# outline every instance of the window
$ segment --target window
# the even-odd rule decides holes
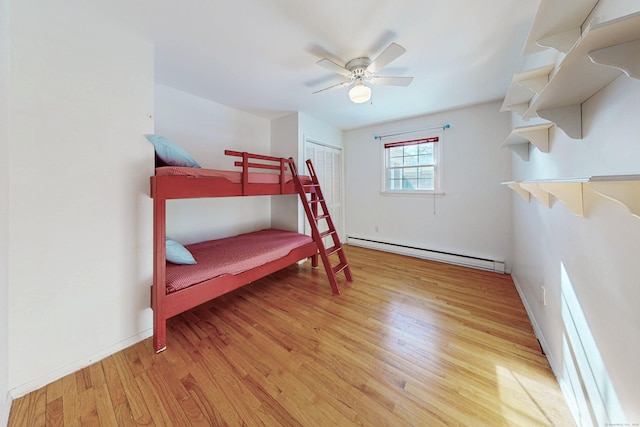
[[[384,143],[384,181],[383,192],[427,192],[432,193],[439,190],[439,183],[438,156],[439,149],[438,145],[439,137],[431,137],[404,141]]]

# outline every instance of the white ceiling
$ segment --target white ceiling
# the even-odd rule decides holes
[[[538,4],[535,0],[315,0],[83,0],[76,5],[139,35],[155,44],[156,81],[241,110],[272,119],[298,110],[340,129],[351,129],[375,123],[440,111],[502,98],[514,72],[518,71],[523,62],[521,51]],[[341,64],[355,57],[368,56],[373,59],[393,41],[406,48],[406,53],[381,71],[381,75],[413,76],[415,81],[408,87],[373,86],[372,104],[354,104],[349,101],[346,88],[315,94],[311,93],[341,81],[339,76],[315,64],[317,60],[327,57]]]

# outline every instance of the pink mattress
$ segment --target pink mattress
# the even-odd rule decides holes
[[[223,178],[228,180],[233,183],[242,183],[242,173],[234,171],[225,171],[209,169],[171,166],[156,167],[156,176],[185,176],[203,178]],[[280,183],[280,175],[276,173],[249,173],[249,183],[261,183],[276,184]],[[286,174],[286,182],[289,182],[292,178],[291,174]]]
[[[263,230],[222,239],[202,242],[185,246],[193,255],[198,264],[193,265],[179,265],[167,263],[166,273],[167,293],[174,292],[205,280],[227,274],[237,274],[286,256],[294,249],[312,242],[312,237],[292,232],[277,230]]]

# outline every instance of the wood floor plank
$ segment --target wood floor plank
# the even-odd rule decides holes
[[[92,388],[93,384],[91,378],[90,367],[86,367],[77,372],[76,371],[77,390],[81,393]]]
[[[114,426],[118,425],[117,416],[114,409],[115,407],[112,400],[106,383],[104,382],[93,388],[94,398],[96,405],[97,415],[101,426],[102,425],[112,425]]]
[[[79,407],[79,392],[77,387],[76,374],[71,374],[62,378],[63,396],[63,410],[64,426],[72,426],[79,425],[80,414]]]
[[[18,427],[28,426],[28,415],[27,415],[31,401],[31,394],[28,394],[13,402],[12,401],[12,406],[9,421],[9,425],[13,426]]]
[[[63,401],[62,395],[60,397],[47,403],[46,408],[45,426],[53,427],[64,426]]]
[[[114,356],[110,356],[102,360],[99,364],[102,368],[104,374],[105,384],[108,392],[111,405],[112,405],[119,421],[124,422],[121,418],[122,414],[122,409],[125,409],[127,413],[124,417],[124,419],[132,419],[133,416],[130,412],[124,388],[120,379],[119,374],[114,362]],[[115,411],[117,407],[119,411]]]
[[[100,426],[100,422],[98,416],[98,412],[96,403],[96,399],[93,388],[90,388],[80,392],[79,397],[80,403],[79,407],[80,419],[80,424],[83,426]]]
[[[135,378],[136,383],[140,392],[141,396],[144,400],[155,426],[170,426],[174,424],[179,425],[189,425],[181,411],[175,412],[176,403],[172,401],[172,396],[162,393],[163,390],[156,390],[152,382],[149,377],[147,372],[143,372]]]
[[[134,421],[140,424],[148,424],[152,423],[152,417],[146,404],[144,397],[139,388],[135,378],[132,372],[132,367],[128,363],[128,359],[123,351],[112,355],[114,363],[126,397],[126,403],[131,412],[131,416]]]
[[[323,271],[311,269],[309,263],[289,267],[174,318],[167,323],[167,349],[156,355],[150,338],[13,402],[9,426],[152,425],[219,426],[230,425],[344,426],[357,425],[394,426],[408,425],[567,426],[575,425],[509,276],[347,246],[344,247],[356,281],[349,283],[340,277],[341,296],[333,296]]]
[[[46,386],[46,398],[47,404],[58,399],[62,398],[63,387],[62,386],[62,379],[57,379],[59,380],[54,381]]]
[[[211,425],[241,425],[243,422],[243,415],[246,410],[245,406],[239,407],[234,403],[234,399],[230,399],[226,397],[226,393],[233,393],[232,389],[226,388],[224,383],[215,380],[217,373],[212,371],[205,363],[196,362],[191,365],[192,374],[187,377],[182,379],[184,386],[188,389],[203,412],[211,422]]]

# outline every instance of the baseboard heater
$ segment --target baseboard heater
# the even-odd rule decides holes
[[[426,259],[463,266],[496,272],[504,274],[505,270],[504,261],[499,261],[439,251],[420,248],[404,245],[348,236],[347,243],[351,245],[384,251]]]

